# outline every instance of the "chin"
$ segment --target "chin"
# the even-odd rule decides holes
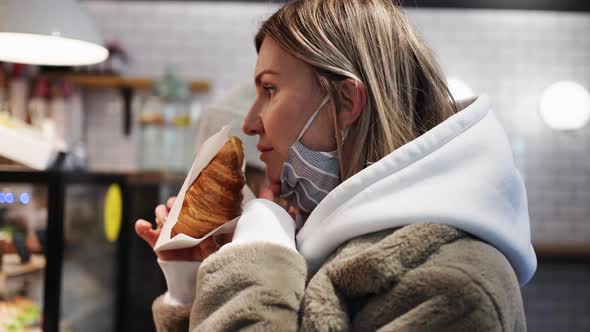
[[[276,184],[276,183],[280,184],[281,175],[283,166],[284,160],[283,158],[277,158],[277,155],[272,155],[268,157],[275,157],[273,158],[267,158],[263,161],[266,166],[266,175],[271,184]]]
[[[266,174],[268,179],[271,184],[275,184],[276,183],[280,184],[280,173],[277,173],[275,170],[273,173],[273,169],[268,167],[267,166],[267,170]]]

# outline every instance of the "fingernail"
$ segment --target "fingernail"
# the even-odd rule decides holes
[[[214,253],[218,248],[219,246],[216,241],[214,237],[211,237],[209,241],[208,239],[206,246],[209,253],[210,254]]]

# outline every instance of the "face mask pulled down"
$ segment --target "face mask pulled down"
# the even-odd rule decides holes
[[[306,218],[327,194],[339,184],[339,162],[337,150],[327,152],[313,151],[303,145],[300,140],[328,100],[329,99],[327,95],[318,108],[309,119],[301,131],[296,141],[289,149],[286,161],[284,163],[281,176],[281,192],[280,197],[289,200],[292,205],[300,210],[306,216],[298,216],[298,218]],[[298,229],[302,220],[298,220]]]

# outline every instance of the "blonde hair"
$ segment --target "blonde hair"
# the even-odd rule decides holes
[[[455,101],[451,95],[441,69],[429,48],[409,22],[400,8],[390,0],[295,0],[287,3],[263,23],[255,39],[256,48],[259,52],[265,37],[270,37],[288,52],[311,66],[321,87],[325,89],[333,102],[335,111],[332,115],[336,130],[335,134],[341,167],[341,182],[432,128],[458,111]],[[336,115],[341,105],[337,84],[346,79],[353,79],[365,88],[367,98],[365,108],[342,141],[338,128]]]

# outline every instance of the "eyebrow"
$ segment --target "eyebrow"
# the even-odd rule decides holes
[[[264,70],[260,72],[256,75],[255,80],[254,80],[256,85],[259,85],[260,83],[261,77],[266,74],[280,76],[278,72],[268,69],[269,70]]]

